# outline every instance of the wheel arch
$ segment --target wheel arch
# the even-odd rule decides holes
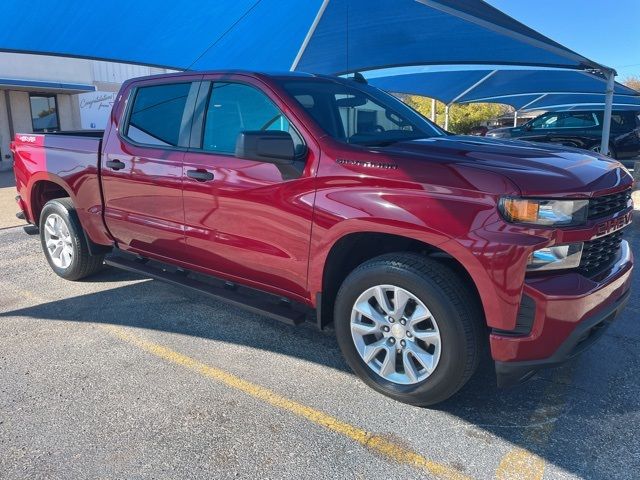
[[[484,314],[485,309],[480,292],[478,288],[477,281],[460,260],[450,252],[442,248],[447,242],[432,243],[409,236],[399,235],[385,232],[369,231],[348,233],[339,238],[333,243],[326,256],[322,271],[321,280],[315,299],[318,312],[318,325],[321,329],[333,321],[333,305],[340,286],[346,277],[358,266],[371,259],[381,255],[397,252],[409,252],[418,253],[438,260],[446,264],[456,272],[473,290],[474,296],[478,302],[478,306]]]
[[[48,201],[60,198],[70,198],[75,205],[75,199],[73,193],[62,179],[56,175],[50,173],[45,175],[36,175],[32,180],[29,190],[29,199],[30,219],[34,225],[38,225],[40,220],[41,213],[44,206]]]
[[[31,221],[35,226],[39,226],[41,213],[47,202],[58,199],[69,198],[75,209],[76,203],[75,196],[62,179],[52,174],[45,175],[47,176],[34,178],[29,191],[30,202],[29,202]],[[94,255],[100,255],[110,252],[112,247],[95,243],[89,236],[83,225],[80,216],[76,210],[78,221],[81,226],[81,234],[85,241],[91,254]]]

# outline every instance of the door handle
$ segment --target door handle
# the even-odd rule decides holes
[[[200,170],[189,170],[186,172],[188,177],[197,180],[195,181],[204,182],[209,181],[214,179],[214,174],[210,172],[203,170],[198,169]]]
[[[119,170],[125,168],[125,163],[119,160],[107,160],[106,162],[106,166],[111,169],[115,170]]]

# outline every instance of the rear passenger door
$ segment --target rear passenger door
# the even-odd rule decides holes
[[[104,199],[104,214],[107,227],[122,249],[165,259],[181,259],[184,254],[184,214],[182,198],[182,171],[184,156],[188,145],[194,105],[202,75],[135,82],[125,94],[127,105],[117,129],[113,127],[103,151],[101,168]]]
[[[284,113],[286,106],[274,95],[267,94],[266,87],[251,77],[228,77],[223,78],[205,77],[198,102],[192,137],[193,148],[187,153],[184,166],[184,211],[186,230],[186,259],[201,271],[219,275],[277,293],[305,295],[308,252],[310,240],[313,208],[314,180],[311,174],[313,163],[319,153],[308,134],[303,139],[303,126]],[[236,140],[241,131],[278,130],[291,133],[298,156],[297,169],[285,170],[274,164],[235,157]]]

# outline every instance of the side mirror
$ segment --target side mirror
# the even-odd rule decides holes
[[[278,165],[289,165],[293,163],[295,159],[295,149],[292,137],[289,133],[280,131],[244,131],[239,133],[236,143],[235,156],[244,159],[272,163]]]

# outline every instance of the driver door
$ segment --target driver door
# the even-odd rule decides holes
[[[198,99],[192,135],[192,147],[185,156],[183,176],[183,192],[187,259],[196,269],[277,293],[291,293],[303,296],[306,289],[307,262],[312,220],[314,184],[309,164],[316,158],[296,129],[278,107],[277,99],[269,97],[257,82],[252,84],[245,76],[242,81],[235,81],[227,75],[224,80],[206,76]],[[282,130],[291,134],[303,167],[297,175],[284,174],[275,164],[237,158],[234,154],[238,134],[246,130]]]
[[[560,120],[560,114],[551,112],[540,116],[532,121],[531,126],[520,138],[528,141],[547,142],[550,140],[550,135],[556,131]]]

